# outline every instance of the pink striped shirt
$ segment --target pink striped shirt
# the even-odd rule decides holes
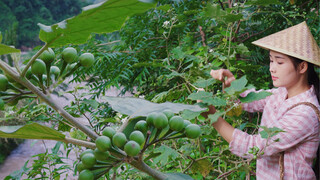
[[[257,168],[256,175],[258,180],[275,180],[280,179],[279,160],[280,152],[285,151],[284,162],[284,168],[285,170],[284,179],[297,180],[312,180],[316,179],[312,167],[313,160],[316,156],[316,152],[319,144],[319,122],[316,113],[311,107],[304,105],[298,106],[289,111],[286,109],[299,102],[311,102],[319,108],[319,104],[317,100],[313,86],[309,90],[286,100],[287,92],[285,88],[280,88],[268,90],[274,94],[265,98],[265,99],[242,105],[244,110],[251,112],[263,111],[261,122],[260,126],[277,127],[282,129],[287,132],[280,133],[272,137],[270,142],[279,138],[280,142],[275,142],[266,147],[264,155],[257,159]],[[245,155],[251,147],[256,146],[263,150],[266,144],[266,139],[261,138],[260,134],[250,135],[235,128],[232,141],[230,143],[230,148],[231,152],[241,157],[246,157]],[[241,94],[244,96],[255,90],[249,90]]]

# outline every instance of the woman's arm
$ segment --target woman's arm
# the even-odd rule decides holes
[[[229,143],[231,142],[233,137],[233,133],[235,129],[233,126],[232,126],[221,117],[219,117],[217,121],[214,123],[212,125],[223,138]]]

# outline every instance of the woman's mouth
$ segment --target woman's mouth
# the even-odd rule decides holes
[[[272,76],[272,80],[274,81],[278,79],[278,77]]]

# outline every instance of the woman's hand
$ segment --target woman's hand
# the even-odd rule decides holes
[[[225,87],[229,87],[230,86],[232,81],[236,80],[235,79],[234,75],[227,69],[221,69],[217,70],[212,70],[211,69],[210,74],[213,78],[223,82]],[[224,78],[228,77],[227,78],[227,79]]]

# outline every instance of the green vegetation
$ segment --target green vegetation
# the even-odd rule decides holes
[[[4,37],[0,49],[0,55],[11,53],[10,60],[0,61],[0,67],[8,82],[1,84],[1,98],[5,103],[4,112],[15,112],[5,115],[4,119],[14,119],[21,116],[28,123],[20,127],[12,127],[0,131],[0,137],[13,138],[49,139],[64,142],[68,151],[80,152],[74,173],[79,175],[79,179],[95,179],[101,177],[124,179],[147,179],[151,177],[155,179],[225,179],[255,179],[255,161],[264,151],[257,148],[249,152],[250,158],[242,159],[230,153],[229,146],[213,128],[211,124],[221,115],[233,126],[249,133],[257,133],[260,114],[243,113],[238,102],[250,102],[267,97],[270,93],[265,92],[254,94],[249,99],[239,98],[240,94],[249,88],[265,89],[270,88],[268,69],[267,52],[250,44],[254,40],[306,20],[318,43],[320,31],[317,8],[320,3],[314,0],[305,2],[277,0],[227,1],[177,1],[161,0],[154,4],[144,3],[133,0],[110,0],[104,3],[86,9],[81,15],[67,19],[63,23],[55,24],[63,20],[51,22],[50,14],[46,13],[48,19],[44,22],[31,15],[39,10],[25,14],[35,22],[40,22],[39,38],[45,44],[41,47],[37,47],[31,58],[22,58],[18,49],[12,48]],[[21,169],[18,174],[12,174],[9,178],[25,174],[31,179],[37,176],[46,177],[57,177],[65,170],[71,170],[67,165],[59,169],[54,169],[53,165],[63,163],[63,158],[58,154],[59,144],[51,154],[47,152],[36,157],[40,160]],[[210,69],[227,68],[234,73],[237,79],[229,88],[225,88],[209,75]],[[50,93],[61,95],[68,93],[76,99],[69,105],[61,107],[51,98]],[[128,92],[135,93],[133,98],[108,97],[104,94],[111,87],[123,88],[121,94]],[[72,78],[71,82],[86,82],[88,86],[81,86],[65,92],[61,86],[67,78]],[[0,6],[8,15],[7,19],[14,23],[14,17],[19,17],[11,10],[14,5],[11,1]],[[212,105],[217,108],[217,113],[206,118],[200,114]],[[280,132],[280,129],[262,127],[266,138]],[[7,25],[12,31],[16,28],[26,28],[26,23],[19,21],[19,25]],[[37,63],[47,52],[50,56],[48,63]],[[82,116],[88,120],[88,125],[82,124],[77,118]],[[48,173],[42,170],[45,165],[55,170]],[[51,128],[37,122],[50,122]],[[4,36],[14,40],[14,33]],[[82,90],[91,91],[83,94]],[[18,39],[26,37],[18,35]]]

